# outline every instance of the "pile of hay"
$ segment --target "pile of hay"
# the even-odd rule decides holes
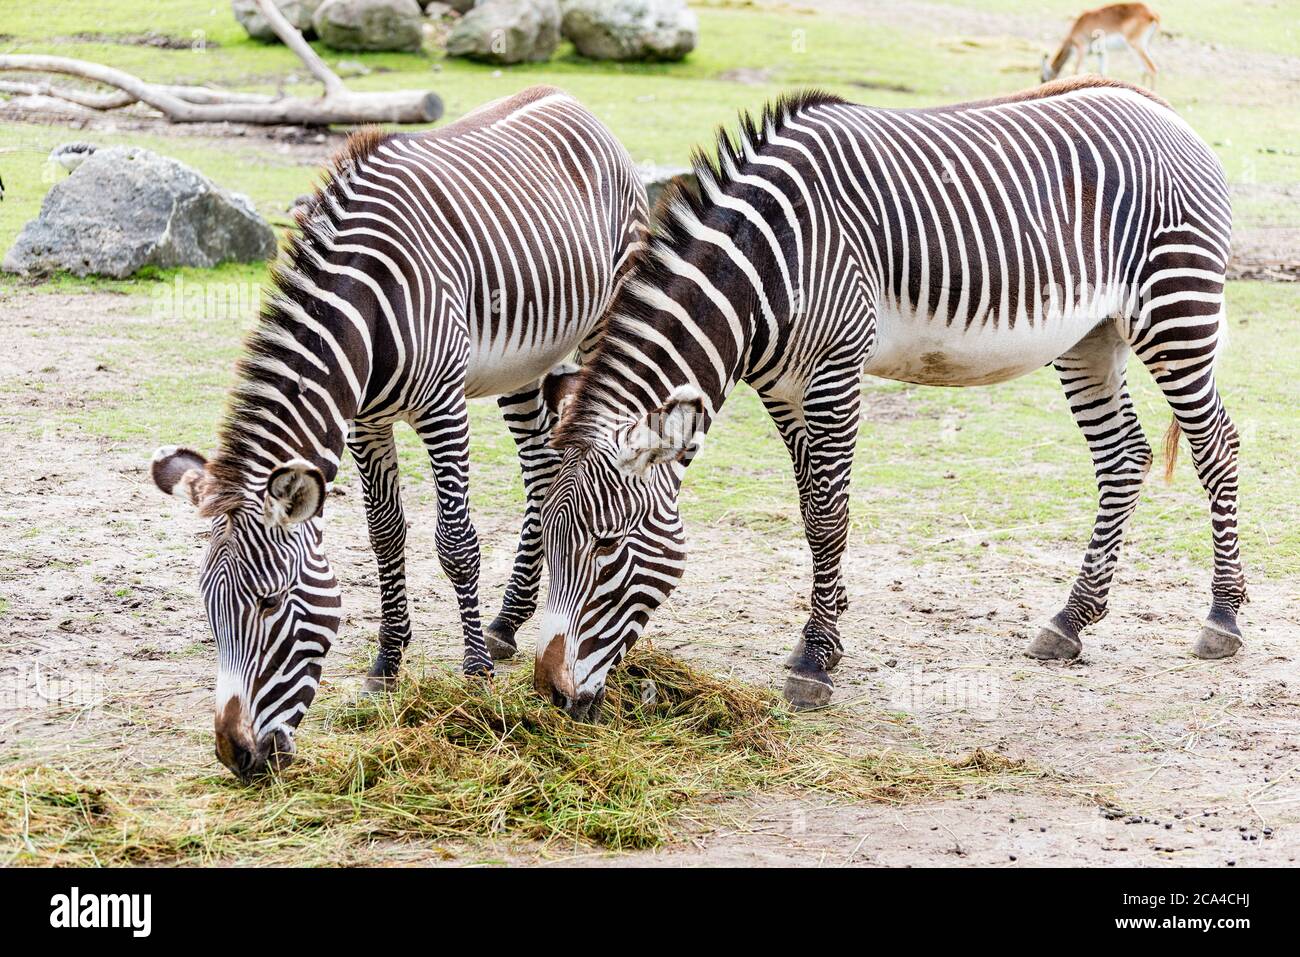
[[[1016,762],[982,752],[959,761],[895,752],[849,757],[832,748],[827,721],[791,715],[773,694],[707,675],[661,653],[642,650],[612,676],[601,725],[577,724],[535,695],[527,666],[490,686],[437,670],[402,682],[390,697],[324,706],[325,721],[304,734],[299,760],[271,781],[244,788],[223,773],[188,777],[168,768],[131,781],[118,776],[103,781],[68,769],[9,767],[0,776],[0,863],[95,864],[198,862],[266,858],[304,863],[347,862],[373,843],[511,836],[542,840],[565,839],[617,849],[653,847],[670,839],[689,805],[757,791],[811,789],[860,801],[895,802],[973,786],[1011,788],[1038,774]]]

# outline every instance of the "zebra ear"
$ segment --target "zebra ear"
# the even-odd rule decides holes
[[[551,413],[554,421],[558,423],[562,418],[576,391],[580,380],[580,368],[572,363],[564,363],[549,371],[542,381],[542,393],[545,404]]]
[[[320,469],[305,460],[295,459],[273,470],[268,479],[264,502],[264,520],[267,526],[287,528],[321,515],[325,494],[325,479]]]
[[[624,436],[617,458],[618,467],[626,474],[645,477],[653,466],[672,461],[682,461],[699,446],[696,437],[700,426],[703,409],[703,394],[694,386],[683,385],[676,388],[661,407],[649,413],[632,427]]]
[[[158,449],[153,455],[150,472],[156,486],[166,494],[173,495],[186,499],[197,506],[201,496],[201,482],[206,476],[207,461],[202,455],[190,449],[173,446],[165,446]]]

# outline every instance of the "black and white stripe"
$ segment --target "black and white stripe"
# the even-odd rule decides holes
[[[1092,541],[1070,599],[1028,649],[1036,657],[1074,657],[1080,650],[1079,632],[1103,616],[1120,542],[1152,458],[1125,387],[1125,360],[1131,350],[1151,371],[1173,409],[1211,503],[1215,550],[1212,612],[1195,650],[1204,657],[1232,654],[1241,641],[1234,616],[1246,596],[1236,533],[1236,435],[1214,385],[1215,359],[1224,334],[1223,285],[1231,226],[1226,184],[1214,154],[1164,102],[1123,83],[1089,80],[1057,83],[1001,100],[922,110],[876,110],[815,93],[782,101],[719,143],[717,159],[698,158],[699,196],[681,192],[668,207],[667,221],[612,308],[610,323],[557,435],[565,462],[546,505],[545,547],[552,583],[538,654],[539,682],[573,713],[587,714],[598,700],[605,677],[679,579],[683,560],[676,496],[682,465],[737,381],[759,392],[791,454],[814,567],[810,618],[791,658],[787,694],[799,706],[826,702],[842,648],[837,622],[846,602],[840,567],[847,534],[849,484],[863,373],[923,384],[963,387],[1000,382],[1055,363],[1096,465],[1101,502]]]
[[[411,631],[405,576],[406,523],[400,499],[394,424],[408,422],[428,451],[438,493],[437,550],[459,601],[466,673],[492,673],[491,657],[513,654],[515,631],[536,609],[541,564],[539,509],[560,457],[547,445],[554,414],[548,372],[590,340],[645,237],[645,195],[628,155],[601,124],[571,98],[553,89],[536,88],[482,109],[437,132],[353,137],[322,189],[297,213],[302,232],[276,269],[276,291],[248,342],[217,453],[210,463],[190,450],[165,450],[154,464],[159,486],[188,494],[215,523],[201,586],[219,647],[217,750],[226,764],[245,777],[292,748],[292,732],[315,693],[322,658],[339,626],[339,592],[322,548],[321,511],[346,444],[356,462],[379,572],[382,620],[370,687],[382,687],[396,674]],[[496,394],[518,447],[528,502],[517,557],[501,613],[484,634],[478,604],[479,546],[469,511],[467,398]]]

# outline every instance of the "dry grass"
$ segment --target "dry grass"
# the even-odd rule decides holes
[[[914,753],[842,754],[832,745],[834,722],[791,715],[773,694],[703,674],[662,653],[636,652],[611,680],[603,724],[576,724],[532,693],[530,668],[521,668],[492,687],[437,670],[405,681],[389,697],[325,706],[324,724],[305,735],[300,760],[273,780],[246,788],[223,774],[195,776],[164,768],[133,779],[96,779],[92,772],[44,767],[10,767],[0,772],[0,863],[123,864],[246,862],[342,863],[358,860],[374,842],[455,841],[484,837],[575,841],[616,849],[648,848],[669,841],[688,807],[754,791],[813,790],[862,802],[902,802],[948,792],[1022,787],[1042,773],[982,751],[957,761]],[[641,702],[647,680],[656,686],[653,703]]]

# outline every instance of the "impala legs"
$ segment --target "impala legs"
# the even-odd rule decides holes
[[[1143,63],[1146,74],[1149,78],[1148,87],[1154,90],[1158,68],[1150,55],[1147,47],[1157,27],[1153,24],[1147,27],[1142,31],[1126,38],[1129,46]]]

